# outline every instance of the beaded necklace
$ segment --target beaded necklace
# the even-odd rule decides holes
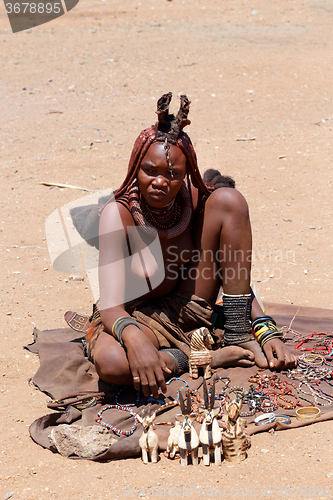
[[[114,404],[115,405],[110,405],[100,410],[97,415],[95,422],[112,431],[119,436],[123,435],[127,436],[131,436],[137,428],[138,424],[137,418],[137,414],[129,406],[125,406]],[[126,431],[119,429],[111,424],[106,423],[102,419],[102,415],[104,411],[109,409],[116,409],[129,412],[134,418],[134,423],[130,430]]]
[[[145,199],[142,196],[140,199],[140,205],[142,209],[142,213],[148,222],[158,229],[170,229],[177,225],[181,219],[181,215],[182,211],[181,204],[175,199],[170,202],[167,206],[161,209],[150,207]],[[166,218],[167,219],[171,217],[173,218],[169,222],[165,222]]]
[[[179,222],[170,228],[158,228],[148,221],[143,214],[140,204],[140,192],[137,178],[135,178],[127,190],[128,196],[128,205],[131,213],[136,225],[143,227],[147,233],[155,237],[156,237],[156,231],[158,232],[158,236],[162,239],[169,239],[177,237],[185,231],[189,225],[191,220],[193,210],[191,197],[184,181],[178,193],[181,200],[181,216]]]
[[[332,370],[323,366],[307,366],[303,368],[299,366],[297,368],[283,372],[287,377],[301,381],[305,381],[310,382],[317,380],[326,380],[327,378],[331,378]]]
[[[320,348],[320,344],[318,343],[313,347],[308,348],[302,347],[301,346],[306,343],[313,339],[314,336],[330,336],[330,334],[326,332],[312,332],[309,336],[298,343],[295,347],[296,350],[306,351],[321,350]],[[324,340],[323,342],[324,346],[326,342],[328,342]],[[319,347],[319,349],[314,349],[317,347]]]
[[[332,406],[333,402],[332,396],[328,397],[326,395],[320,394],[324,392],[316,389],[307,382],[300,382],[299,386],[299,390],[304,393],[304,394],[313,396],[316,405],[324,405],[324,403],[320,403],[317,398],[328,401],[328,404]],[[309,388],[310,393],[306,392],[301,388],[302,384],[303,384]]]

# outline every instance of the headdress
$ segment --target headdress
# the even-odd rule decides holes
[[[180,108],[176,116],[169,113],[169,105],[173,94],[170,92],[161,96],[157,103],[157,108],[158,122],[154,125],[142,131],[135,142],[129,162],[128,172],[124,181],[120,188],[116,191],[115,196],[116,199],[123,195],[136,177],[138,171],[142,160],[146,154],[151,144],[157,142],[161,142],[165,144],[165,139],[169,143],[173,144],[180,148],[186,158],[187,164],[187,176],[191,178],[192,184],[207,196],[211,193],[207,188],[202,179],[198,168],[197,159],[193,146],[189,137],[183,130],[185,126],[190,124],[188,117],[190,102],[185,94],[180,96]]]

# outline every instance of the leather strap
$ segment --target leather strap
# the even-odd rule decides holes
[[[80,392],[68,394],[64,396],[60,399],[52,400],[47,403],[47,407],[52,409],[63,410],[70,406],[80,409],[82,409],[93,406],[103,400],[105,396],[105,392],[89,391]]]

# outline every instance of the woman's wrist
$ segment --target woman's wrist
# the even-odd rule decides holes
[[[141,328],[138,322],[133,318],[129,316],[121,316],[114,322],[111,333],[114,338],[116,338],[122,347],[124,346],[122,338],[122,334],[124,329],[128,326],[132,325],[136,327],[141,330]]]
[[[126,326],[123,330],[122,335],[122,339],[123,343],[125,346],[130,344],[132,345],[136,342],[142,343],[142,335],[144,335],[141,329],[134,325],[135,324],[131,324]]]

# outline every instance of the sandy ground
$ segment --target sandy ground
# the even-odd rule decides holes
[[[34,324],[43,329],[64,326],[63,313],[68,309],[89,313],[93,299],[88,281],[76,282],[52,269],[45,238],[44,221],[54,210],[84,195],[82,191],[46,187],[40,182],[57,182],[101,190],[121,184],[134,140],[140,130],[154,122],[155,101],[163,92],[187,93],[192,101],[189,131],[199,157],[200,169],[215,167],[235,178],[239,189],[248,198],[253,226],[255,256],[253,277],[264,300],[333,308],[332,251],[332,198],[333,180],[331,158],[333,115],[332,61],[333,57],[333,3],[329,0],[256,1],[176,0],[125,1],[83,0],[71,12],[48,24],[13,35],[3,5],[0,10],[1,56],[0,96],[1,100],[0,133],[1,219],[0,223],[2,339],[1,372],[1,444],[0,499],[38,500],[58,498],[76,500],[164,497],[219,498],[333,498],[333,452],[331,423],[319,423],[311,427],[253,437],[249,458],[239,466],[184,468],[163,458],[157,465],[144,466],[139,459],[122,460],[104,464],[67,460],[37,446],[29,437],[28,427],[33,420],[47,413],[45,396],[26,383],[38,367],[38,359],[21,348],[30,341]]]

